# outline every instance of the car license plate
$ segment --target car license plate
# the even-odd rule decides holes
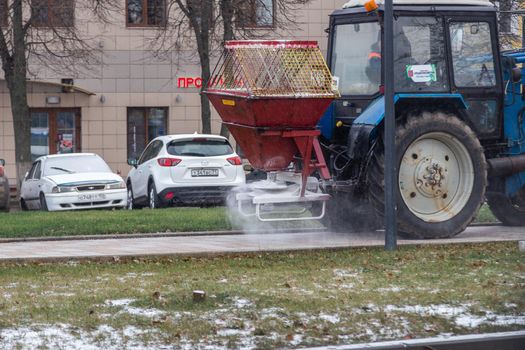
[[[78,196],[78,200],[81,201],[88,201],[103,200],[106,198],[105,194],[81,194]]]
[[[215,177],[219,175],[219,169],[192,169],[191,172],[191,176],[194,177]]]

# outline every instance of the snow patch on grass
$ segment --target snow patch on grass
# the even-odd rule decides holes
[[[358,278],[360,277],[358,273],[354,271],[342,269],[335,269],[333,270],[333,274],[335,277],[346,278]]]
[[[30,327],[6,328],[0,330],[0,337],[3,349],[38,349],[42,348],[51,349],[74,350],[78,349],[87,350],[93,350],[104,349],[111,350],[128,349],[132,350],[161,349],[167,349],[171,347],[157,342],[145,344],[138,338],[152,331],[142,330],[132,326],[128,326],[121,330],[115,329],[107,325],[102,325],[90,332],[65,324],[59,324],[55,325],[35,325]]]
[[[392,287],[384,288],[380,288],[376,289],[376,291],[382,293],[389,292],[398,293],[403,291],[405,289],[395,286],[390,286]]]
[[[233,300],[235,307],[239,309],[252,306],[254,305],[253,302],[247,299],[236,297],[234,297]]]
[[[44,292],[43,290],[42,295],[46,296],[61,297],[72,297],[76,295],[75,293],[63,292],[45,291]]]
[[[391,305],[385,306],[385,311],[392,312],[398,312],[418,314],[424,316],[433,316],[442,317],[453,321],[458,327],[475,328],[481,325],[498,326],[521,325],[525,325],[525,315],[500,315],[488,310],[481,310],[485,315],[475,315],[470,312],[471,304],[465,304],[457,306],[453,306],[444,304],[423,306],[418,305],[414,306],[402,306],[402,307]]]
[[[122,306],[120,307],[128,306],[133,302],[136,300],[132,299],[118,299],[116,300],[107,300],[105,301],[105,305],[110,306]]]
[[[252,330],[238,329],[226,328],[217,331],[217,335],[219,336],[226,337],[232,336],[243,337],[251,337]]]
[[[330,323],[335,324],[340,322],[340,318],[338,315],[334,314],[320,314],[319,317],[319,319],[330,322]]]
[[[142,308],[130,306],[135,300],[133,299],[118,299],[116,300],[106,300],[104,304],[107,306],[114,306],[123,308],[119,312],[127,313],[133,315],[149,318],[159,318],[165,316],[166,312],[158,309],[150,308]]]

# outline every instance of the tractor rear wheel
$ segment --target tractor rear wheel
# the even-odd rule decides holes
[[[525,226],[525,187],[518,191],[517,195],[511,198],[502,193],[487,193],[487,201],[492,212],[496,217],[499,220],[506,226]]]
[[[396,162],[398,171],[397,200],[398,230],[412,238],[441,238],[453,236],[463,231],[474,218],[483,202],[487,183],[487,166],[483,150],[475,134],[466,124],[456,117],[439,112],[431,113],[425,112],[420,115],[407,117],[405,124],[396,128]],[[384,211],[384,153],[380,151],[374,155],[369,171],[370,201],[375,207],[378,214],[382,216]]]

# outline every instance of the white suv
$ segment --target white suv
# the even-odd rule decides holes
[[[128,199],[128,209],[145,206],[156,208],[174,204],[199,205],[210,205],[223,204],[230,189],[237,186],[245,184],[245,174],[241,164],[241,159],[234,151],[227,139],[221,136],[204,134],[183,134],[162,136],[156,138],[149,143],[138,160],[129,159],[127,163],[133,167],[127,177]]]

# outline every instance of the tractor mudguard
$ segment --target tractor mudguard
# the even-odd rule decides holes
[[[383,121],[385,113],[385,106],[384,95],[374,100],[352,124],[349,136],[349,145],[348,154],[351,159],[362,159],[368,153],[370,145],[378,137],[377,132],[377,127],[381,125]],[[447,94],[436,93],[432,94],[396,94],[394,98],[395,103],[404,100],[430,100],[434,103],[441,102],[451,105],[458,109],[464,109],[468,108],[461,94]]]
[[[461,94],[449,94],[445,93],[423,94],[415,94],[401,93],[394,96],[394,102],[396,103],[403,100],[429,100],[434,104],[437,102],[442,102],[453,106],[458,109],[467,109],[468,107]],[[384,96],[381,96],[371,103],[361,115],[354,121],[353,125],[360,124],[364,124],[377,126],[381,124],[384,118],[385,112],[385,105]]]

